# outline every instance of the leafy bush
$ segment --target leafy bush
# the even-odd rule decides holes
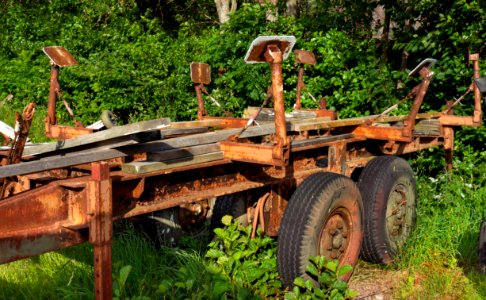
[[[313,278],[317,280],[319,286],[317,287],[309,280],[306,281],[299,277],[294,280],[294,286],[293,291],[285,294],[285,299],[330,299],[334,300],[343,299],[349,299],[358,296],[358,293],[348,288],[348,284],[344,281],[340,280],[341,277],[352,271],[352,266],[346,265],[339,267],[337,261],[331,260],[327,260],[324,256],[310,257],[310,263],[306,269],[306,272]]]
[[[249,293],[253,293],[258,296],[265,298],[276,294],[281,286],[276,269],[275,241],[269,237],[259,235],[252,239],[251,236],[251,226],[241,227],[229,216],[223,216],[222,223],[228,227],[215,229],[216,240],[209,244],[209,249],[205,256],[209,260],[210,268],[223,274],[238,286],[240,286]]]
[[[274,297],[281,298],[281,283],[278,279],[276,268],[275,242],[272,238],[263,236],[259,233],[255,238],[251,238],[252,226],[242,227],[230,216],[224,216],[222,222],[226,228],[215,228],[216,239],[209,244],[209,249],[205,256],[209,261],[211,269],[224,275],[239,288],[234,296],[247,298],[247,294],[249,298],[259,297],[265,298]],[[295,278],[293,290],[285,292],[284,299],[347,299],[357,296],[357,293],[349,289],[347,283],[339,279],[341,277],[351,271],[353,267],[346,265],[338,268],[338,262],[334,260],[327,260],[324,256],[311,258],[307,271],[311,277],[316,279],[317,287],[310,281],[305,281],[301,278]]]

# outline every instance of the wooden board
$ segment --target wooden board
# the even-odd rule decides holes
[[[162,128],[169,126],[170,122],[169,118],[163,118],[161,119],[144,121],[121,126],[116,126],[112,128],[71,139],[56,141],[58,142],[43,144],[27,148],[24,151],[23,156],[30,156],[43,153],[43,154],[59,150],[72,148],[94,144],[104,144],[110,147],[110,141],[115,139],[119,142],[122,137],[126,137],[128,139],[133,139],[133,134],[163,129]]]
[[[396,122],[406,120],[409,116],[383,116],[373,115],[375,116],[359,117],[346,119],[327,121],[322,121],[317,119],[313,119],[306,122],[302,122],[296,123],[292,125],[291,130],[296,131],[301,131],[323,129],[329,129],[348,126],[355,126],[364,124],[368,122],[377,123],[383,123]],[[442,113],[428,113],[424,114],[418,114],[416,119],[422,119],[439,117]]]
[[[414,136],[440,136],[440,123],[438,119],[425,119],[421,120],[418,120],[416,124],[413,132]]]
[[[163,151],[151,152],[147,153],[147,161],[161,162],[175,159],[193,156],[203,154],[214,152],[219,152],[220,148],[218,144],[209,144],[207,145],[199,145],[195,146]]]
[[[76,151],[54,155],[37,160],[10,165],[0,167],[0,178],[18,175],[28,174],[37,172],[66,167],[87,163],[132,155],[137,153],[150,152],[154,152],[166,150],[170,150],[198,145],[212,144],[226,139],[231,136],[241,132],[241,129],[225,129],[217,131],[173,138],[126,146],[114,149],[88,149],[80,151]],[[261,126],[256,126],[248,128],[241,136],[242,138],[260,136],[275,133],[274,124],[266,124]]]
[[[351,139],[355,137],[354,134],[340,134],[342,135],[329,136],[321,137],[310,139],[295,141],[294,140],[291,144],[291,151],[298,151],[303,148],[307,148],[315,145],[317,146],[321,146],[324,144],[347,139]]]
[[[225,157],[221,151],[219,152],[215,152],[180,158],[161,162],[143,161],[129,163],[122,165],[122,171],[126,173],[133,174],[141,174],[163,170],[185,166],[190,165],[196,165],[202,163],[223,159]]]

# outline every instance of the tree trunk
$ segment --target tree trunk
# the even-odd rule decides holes
[[[278,0],[258,0],[258,4],[259,3],[262,5],[271,4],[273,7],[267,10],[266,17],[267,20],[271,22],[273,22],[277,20],[277,12],[272,9],[277,6],[278,2]]]
[[[229,14],[237,10],[237,1],[235,0],[215,0],[216,7],[218,15],[219,21],[222,24],[229,20]]]
[[[292,16],[296,18],[298,17],[298,1],[296,0],[287,0],[286,3],[286,8],[287,6],[286,13],[288,16]]]

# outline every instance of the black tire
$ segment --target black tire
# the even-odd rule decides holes
[[[305,272],[306,268],[309,264],[309,257],[323,255],[330,259],[339,259],[340,265],[347,264],[354,266],[358,260],[362,235],[362,204],[359,191],[355,183],[350,179],[344,176],[332,173],[317,173],[308,177],[296,190],[291,197],[282,219],[277,248],[277,266],[283,285],[289,287],[293,285],[293,280],[298,276],[312,280]],[[341,279],[347,280],[351,276],[350,272]]]
[[[416,221],[416,184],[412,169],[404,159],[394,156],[381,156],[375,158],[368,163],[360,175],[358,183],[363,202],[365,215],[364,222],[364,234],[361,253],[362,258],[370,262],[388,264],[392,262],[409,236]]]
[[[481,272],[484,274],[486,273],[486,221],[483,221],[480,228],[479,250]]]
[[[206,203],[202,201],[188,205],[201,205],[201,211],[199,215],[195,215],[192,211],[188,211],[186,206],[175,207],[163,210],[153,212],[143,217],[138,223],[141,228],[152,241],[154,242],[156,246],[161,246],[178,247],[183,237],[191,237],[206,241],[207,237],[209,237],[209,226],[207,218],[207,213],[214,199],[208,199]]]
[[[217,198],[215,202],[212,210],[211,221],[211,232],[216,228],[221,228],[224,226],[221,220],[225,215],[229,215],[233,217],[237,221],[239,225],[243,226],[247,226],[249,223],[247,212],[247,193],[238,193],[236,194],[226,195]]]
[[[113,128],[111,127],[116,126],[116,120],[113,113],[112,112],[108,110],[104,110],[101,115],[101,120],[104,126],[108,129]]]

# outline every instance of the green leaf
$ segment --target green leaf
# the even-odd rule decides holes
[[[172,285],[170,281],[164,279],[158,286],[158,292],[162,293],[163,294],[167,294],[169,291]]]
[[[319,271],[316,266],[317,265],[312,264],[309,264],[306,269],[307,273],[308,273],[316,277],[318,276],[319,272]]]
[[[230,226],[232,222],[233,218],[233,217],[229,215],[224,215],[226,216],[223,216],[222,220],[222,224],[226,226]]]
[[[218,258],[225,255],[225,253],[223,251],[215,249],[210,249],[206,252],[205,257],[208,258]]]
[[[124,287],[127,279],[132,269],[132,267],[131,265],[127,265],[123,267],[122,267],[119,272],[119,277],[117,281],[118,281],[120,288],[120,290],[123,290]]]
[[[345,292],[345,298],[354,298],[360,295],[359,294],[357,291],[349,289],[348,288]]]
[[[341,280],[336,280],[333,284],[332,286],[333,288],[338,290],[341,291],[345,291],[348,287],[347,283]]]
[[[194,285],[195,281],[193,279],[189,279],[187,280],[186,280],[185,284],[187,288],[188,289],[192,289]]]
[[[332,272],[336,273],[335,272],[337,271],[338,263],[336,260],[331,260],[333,261],[329,261],[326,265],[326,268]]]
[[[344,296],[340,293],[338,292],[336,293],[329,299],[334,300],[339,300],[344,299]]]
[[[348,265],[343,265],[342,267],[338,268],[337,275],[339,277],[343,276],[352,271],[353,270],[352,266]]]
[[[327,286],[331,286],[331,285],[336,279],[328,273],[324,272],[320,275],[319,279],[319,283],[323,284]]]
[[[303,288],[307,287],[306,286],[305,280],[304,279],[300,277],[296,277],[294,280],[293,284],[296,286]]]
[[[224,294],[231,291],[231,286],[229,282],[227,281],[217,280],[219,281],[214,282],[213,288],[212,291],[214,296],[217,296],[214,298],[219,298]]]

